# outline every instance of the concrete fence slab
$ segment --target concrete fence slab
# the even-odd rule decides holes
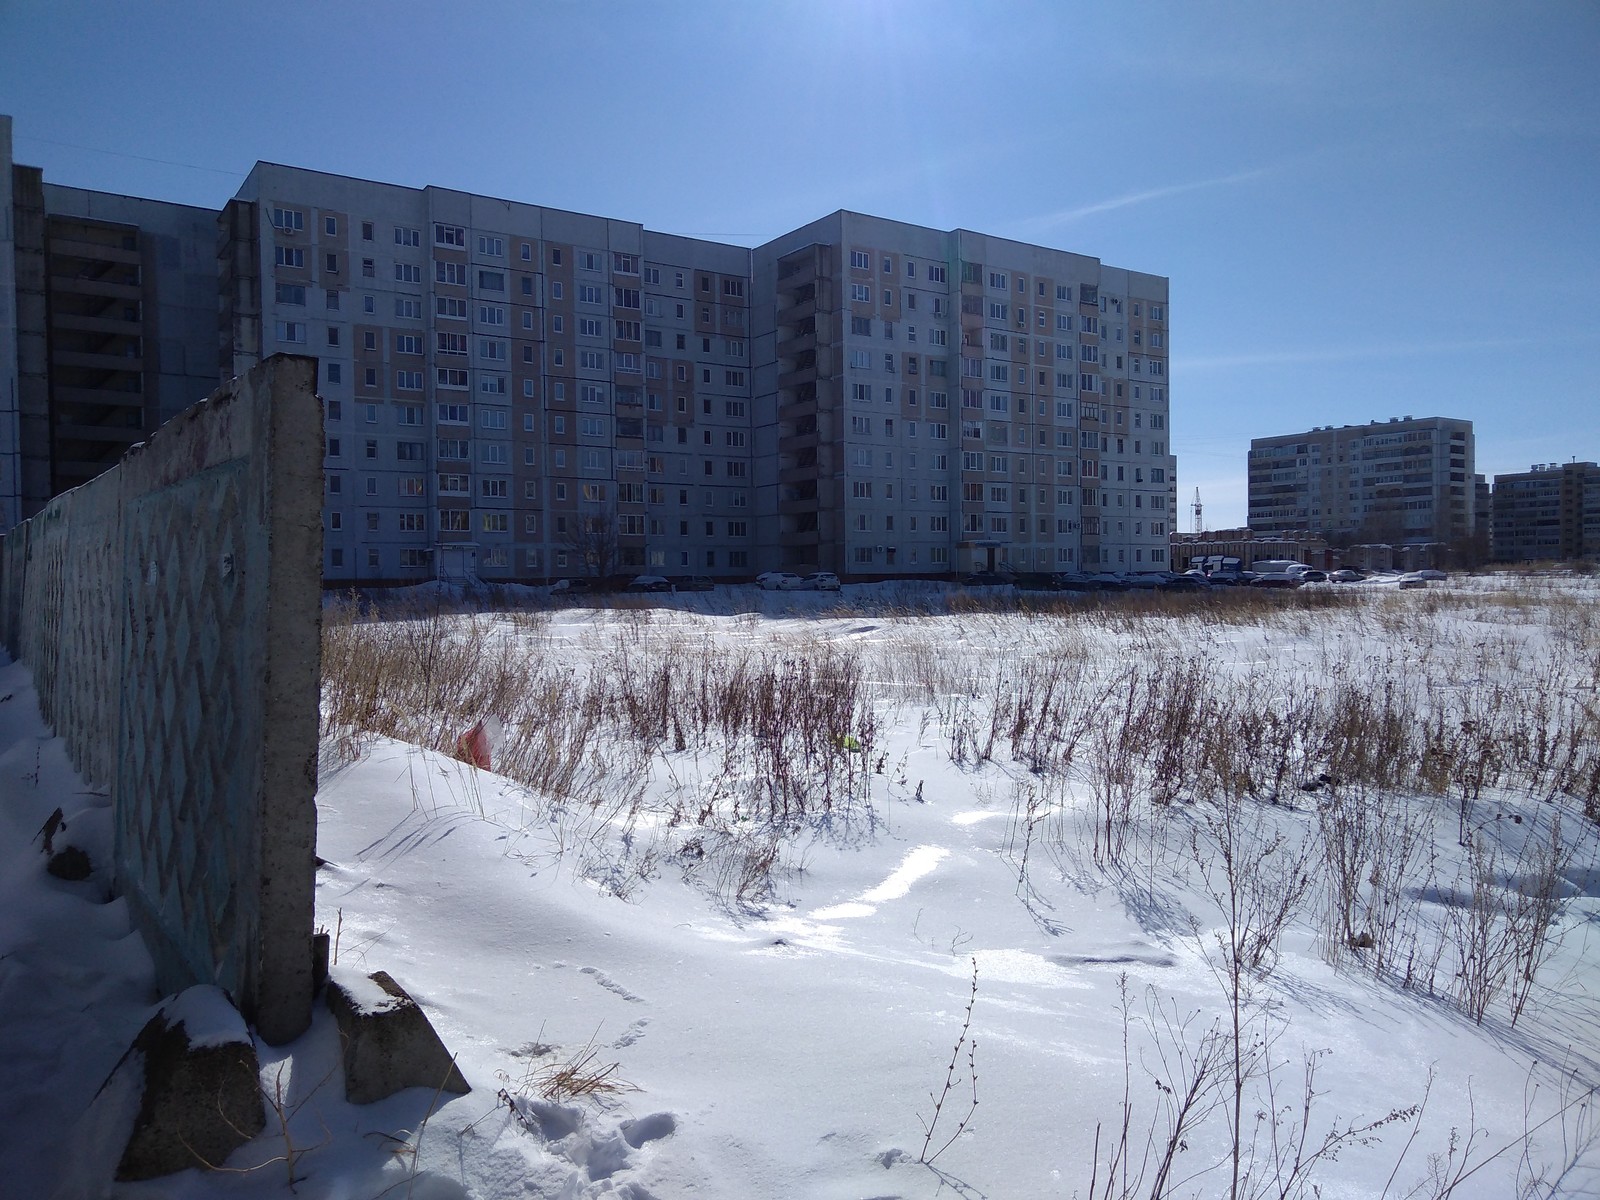
[[[322,424],[313,359],[277,355],[176,418],[106,474],[58,498],[0,545],[0,633],[13,654],[33,668],[42,707],[87,782],[111,791],[116,832],[115,881],[138,916],[165,992],[210,983],[228,990],[268,1042],[285,1042],[306,1028],[311,1013],[317,716],[319,691]]]

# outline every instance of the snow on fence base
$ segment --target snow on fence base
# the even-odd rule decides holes
[[[319,674],[322,425],[313,358],[275,356],[174,419],[107,473],[58,498],[0,542],[0,637],[33,672],[42,709],[90,787],[109,789],[114,816],[116,888],[131,901],[167,993],[200,983],[224,987],[269,1043],[287,1042],[309,1025],[313,992],[315,776]]]

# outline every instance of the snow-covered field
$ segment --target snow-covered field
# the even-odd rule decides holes
[[[1324,606],[1302,595],[1226,611],[1188,604],[1017,612],[941,592],[847,590],[841,597],[732,590],[657,604],[330,624],[320,805],[318,911],[342,970],[387,970],[419,1000],[475,1090],[455,1100],[416,1089],[363,1109],[344,1103],[329,1015],[290,1047],[260,1047],[264,1087],[284,1108],[226,1169],[120,1188],[138,1197],[281,1196],[334,1197],[792,1198],[1229,1196],[1596,1196],[1600,1188],[1591,1091],[1600,1080],[1600,846],[1585,807],[1600,789],[1600,588],[1573,578],[1461,580],[1415,592],[1355,586]],[[0,669],[0,1195],[48,1196],[75,1118],[150,1012],[149,962],[120,902],[46,875],[34,834],[56,805],[102,864],[105,816],[39,722],[26,669]],[[503,725],[490,774],[440,754],[477,714]]]

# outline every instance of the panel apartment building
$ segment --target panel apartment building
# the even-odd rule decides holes
[[[40,170],[11,161],[11,119],[0,114],[0,532],[41,509],[51,496],[86,481],[115,463],[128,448],[217,386],[214,343],[217,299],[214,247],[216,213],[207,209],[52,185],[44,181]]]
[[[223,374],[236,373],[277,350],[317,355],[326,405],[326,578],[331,582],[395,582],[468,573],[490,581],[641,571],[747,576],[765,568],[830,569],[856,579],[942,573],[1004,563],[1018,570],[1163,568],[1176,483],[1167,427],[1167,281],[1076,255],[961,231],[945,232],[841,212],[754,250],[651,232],[635,224],[436,188],[414,189],[259,163],[222,218]]]
[[[1527,472],[1495,475],[1492,494],[1492,557],[1498,561],[1571,561],[1600,555],[1600,466],[1591,461],[1535,465]]]
[[[764,569],[831,570],[854,579],[947,574],[1003,564],[1020,571],[1165,569],[1177,483],[1168,435],[1168,280],[1101,264],[1098,259],[960,230],[946,232],[841,211],[755,249],[652,232],[639,224],[434,187],[411,188],[260,162],[221,213],[44,186],[61,211],[63,251],[95,250],[73,277],[118,310],[77,314],[80,332],[110,336],[126,404],[107,406],[106,461],[170,413],[274,352],[316,356],[325,414],[324,577],[329,586],[408,583],[440,576],[512,581],[645,572],[747,578]],[[50,425],[74,424],[68,363],[43,355],[0,413],[0,475],[21,517],[21,466],[47,461]],[[0,255],[0,304],[18,304],[14,251]],[[75,480],[32,473],[31,507]],[[147,302],[155,279],[183,308]],[[195,322],[196,258],[206,286]],[[9,238],[18,202],[4,198]]]
[[[1328,426],[1297,433],[1251,440],[1248,467],[1248,525],[1255,530],[1306,529],[1334,539],[1393,544],[1443,542],[1464,546],[1475,530],[1474,443],[1471,421],[1438,417],[1418,418],[1407,416],[1360,425]]]
[[[776,511],[778,562],[791,570],[811,566],[865,576],[964,570],[1006,563],[1018,571],[1163,569],[1177,481],[1168,439],[1167,280],[1103,265],[1096,259],[964,231],[943,232],[841,211],[756,249],[752,286],[756,304],[755,442],[765,470],[763,511]]]

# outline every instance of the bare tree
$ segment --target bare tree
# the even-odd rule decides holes
[[[582,509],[569,520],[561,544],[573,557],[585,576],[594,579],[604,579],[617,573],[620,558],[617,525],[614,510],[593,504]]]

